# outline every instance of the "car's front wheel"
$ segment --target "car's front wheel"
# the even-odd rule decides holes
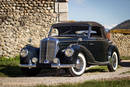
[[[76,62],[76,66],[69,69],[68,70],[72,77],[73,76],[81,76],[84,72],[86,68],[86,61],[85,57],[83,53],[78,53]]]
[[[118,55],[116,51],[114,51],[109,59],[110,64],[109,62],[108,66],[108,70],[111,72],[117,71],[115,70],[118,68],[118,64],[119,60]]]

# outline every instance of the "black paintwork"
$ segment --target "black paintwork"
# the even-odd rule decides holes
[[[34,47],[29,44],[30,45],[27,45],[23,48],[21,49],[28,49],[29,52],[27,57],[21,57],[20,55],[20,64],[29,64],[31,62],[33,64],[31,60],[33,57],[39,58],[39,54],[38,56],[39,52],[39,48]]]
[[[50,32],[48,38],[54,38],[58,40],[59,41],[58,44],[59,49],[56,55],[57,58],[59,58],[62,64],[74,64],[76,60],[76,56],[78,52],[82,52],[85,56],[87,61],[87,64],[92,65],[90,64],[102,65],[110,63],[108,61],[108,56],[112,54],[110,54],[114,49],[118,54],[119,57],[119,53],[117,47],[113,45],[112,44],[106,37],[106,35],[104,27],[98,23],[94,22],[76,22],[70,23],[66,22],[68,23],[60,23],[52,25],[52,27],[56,27],[69,26],[88,26],[89,28],[89,32],[87,36],[81,35],[83,36],[61,36],[51,37],[50,34]],[[69,47],[70,47],[74,49],[74,54],[71,58],[67,58],[64,53],[63,50],[64,50]],[[96,26],[98,30],[101,35],[100,37],[92,37],[91,30],[92,32],[93,27],[94,27]],[[39,56],[39,50],[37,53],[36,51],[38,59],[40,59]],[[94,29],[96,29],[95,27]],[[51,33],[51,30],[50,31]],[[22,65],[22,62],[21,63]]]

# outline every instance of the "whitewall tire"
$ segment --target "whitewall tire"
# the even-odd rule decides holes
[[[69,71],[72,77],[73,76],[80,76],[85,72],[86,68],[86,60],[84,54],[80,53],[79,53],[77,57],[76,64],[76,66],[69,69]]]
[[[108,66],[108,70],[111,72],[117,71],[115,70],[118,68],[118,64],[119,60],[117,52],[114,51],[109,59],[110,64],[109,62]]]

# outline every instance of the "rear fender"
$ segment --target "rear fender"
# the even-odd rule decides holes
[[[108,49],[108,56],[111,56],[114,51],[116,51],[118,56],[119,64],[120,62],[120,54],[118,48],[114,45],[110,45]]]

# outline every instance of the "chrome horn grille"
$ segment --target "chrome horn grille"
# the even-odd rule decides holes
[[[55,58],[57,53],[58,47],[58,40],[54,38],[48,38],[41,40],[40,49],[40,63],[50,63],[54,60],[52,59]]]

